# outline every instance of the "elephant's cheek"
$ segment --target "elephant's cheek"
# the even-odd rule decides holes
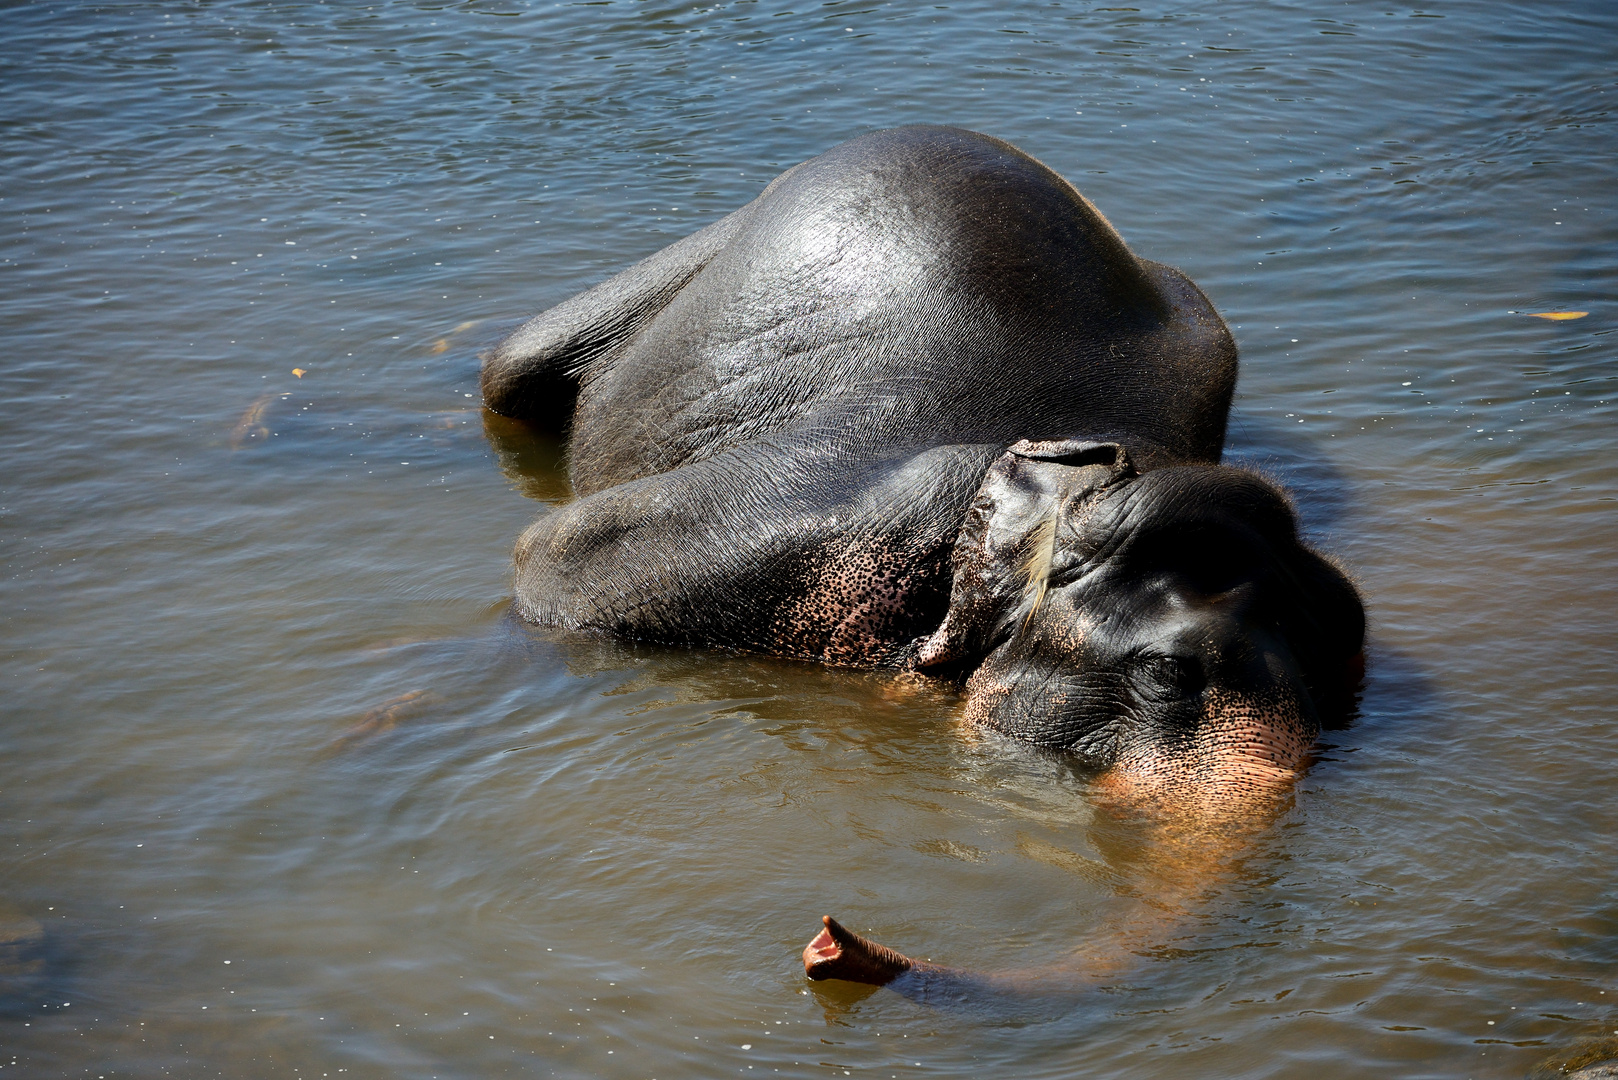
[[[1052,718],[1062,715],[1068,704],[1066,693],[1053,680],[1041,678],[1025,669],[991,662],[979,667],[967,681],[961,720],[966,729],[989,728],[1014,737],[1038,743],[1051,743],[1055,726]],[[1031,692],[1030,686],[1038,687],[1037,697]]]
[[[996,717],[1012,699],[1013,683],[1009,680],[986,674],[981,668],[968,679],[965,689],[966,699],[961,719],[968,728],[978,725],[996,727]]]
[[[1156,804],[1204,812],[1244,812],[1283,794],[1297,778],[1318,733],[1288,694],[1263,699],[1218,691],[1207,692],[1199,725],[1189,735],[1170,742],[1128,746],[1114,767],[1098,782],[1104,791],[1131,802]]]

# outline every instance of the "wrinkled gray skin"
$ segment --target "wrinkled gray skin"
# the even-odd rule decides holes
[[[1301,544],[1286,496],[1261,477],[1218,464],[1237,365],[1229,330],[1197,287],[1174,269],[1136,257],[1091,204],[1048,168],[1002,141],[955,128],[909,127],[859,137],[783,173],[752,203],[526,323],[485,358],[482,390],[493,411],[571,428],[571,478],[579,499],[539,519],[516,547],[518,611],[536,624],[666,643],[740,648],[834,664],[919,669],[961,681],[969,719],[1022,739],[1084,755],[1128,796],[1216,807],[1274,789],[1293,775],[1328,712],[1352,690],[1363,625],[1358,595],[1339,572]]]

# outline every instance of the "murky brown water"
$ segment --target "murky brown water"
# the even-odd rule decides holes
[[[1615,347],[1617,16],[1609,4],[1254,4],[1150,8],[855,5],[443,2],[8,6],[0,15],[0,389],[0,1020],[0,1076],[495,1076],[1515,1077],[1580,1038],[1618,1031],[1618,787],[1613,781],[1618,503]],[[1245,354],[1232,451],[1292,483],[1316,539],[1350,565],[1370,599],[1373,653],[1360,719],[1329,742],[1288,809],[1165,937],[1091,995],[986,1013],[929,1010],[889,993],[804,984],[796,955],[824,911],[914,954],[990,969],[1044,963],[1130,919],[1165,872],[1141,835],[1093,814],[1086,780],[1062,760],[961,731],[948,693],[890,678],[752,658],[540,639],[506,620],[509,548],[543,501],[566,497],[557,447],[478,410],[475,354],[517,321],[743,203],[779,170],[863,130],[916,120],[958,123],[1010,139],[1077,182],[1142,254],[1184,268],[1227,314]],[[1522,312],[1587,310],[1562,322]]]

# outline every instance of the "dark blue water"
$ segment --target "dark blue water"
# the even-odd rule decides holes
[[[1618,339],[1618,9],[1603,3],[1025,5],[474,2],[13,4],[0,8],[0,1070],[27,1076],[948,1076],[1515,1077],[1581,1039],[1618,1031],[1618,785],[1614,785]],[[1220,306],[1244,351],[1231,454],[1291,483],[1314,537],[1351,570],[1370,600],[1373,652],[1364,703],[1233,875],[1214,881],[1155,947],[1083,1000],[987,1017],[804,983],[796,954],[827,910],[911,953],[990,969],[1052,961],[1128,919],[1157,879],[1151,856],[1092,822],[1085,782],[1063,763],[961,731],[949,693],[884,677],[754,659],[536,639],[505,621],[511,543],[544,502],[567,497],[557,447],[480,411],[476,354],[517,322],[744,203],[781,170],[863,131],[914,121],[960,124],[1010,140],[1073,180],[1142,255],[1181,267]]]

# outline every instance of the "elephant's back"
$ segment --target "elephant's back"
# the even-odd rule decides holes
[[[1171,375],[1200,377],[1161,343],[1165,328],[1185,319],[1185,300],[1165,294],[1162,271],[1136,258],[1104,217],[1059,175],[1007,143],[959,128],[908,127],[861,136],[787,171],[741,212],[738,230],[700,273],[610,361],[586,373],[574,427],[574,480],[588,491],[697,460],[766,434],[801,428],[832,438],[892,442],[1011,440],[1096,421],[1111,409],[1100,389],[1122,390],[1124,400]]]
[[[762,193],[748,226],[710,270],[752,280],[768,292],[745,299],[756,311],[775,307],[789,296],[775,290],[798,285],[801,296],[814,296],[832,325],[858,322],[873,313],[899,317],[905,304],[937,300],[985,303],[1004,316],[1029,315],[1053,302],[1088,312],[1155,306],[1155,291],[1143,268],[1105,218],[1064,179],[1033,158],[1002,140],[957,128],[913,126],[868,134],[843,144],[782,174]]]

